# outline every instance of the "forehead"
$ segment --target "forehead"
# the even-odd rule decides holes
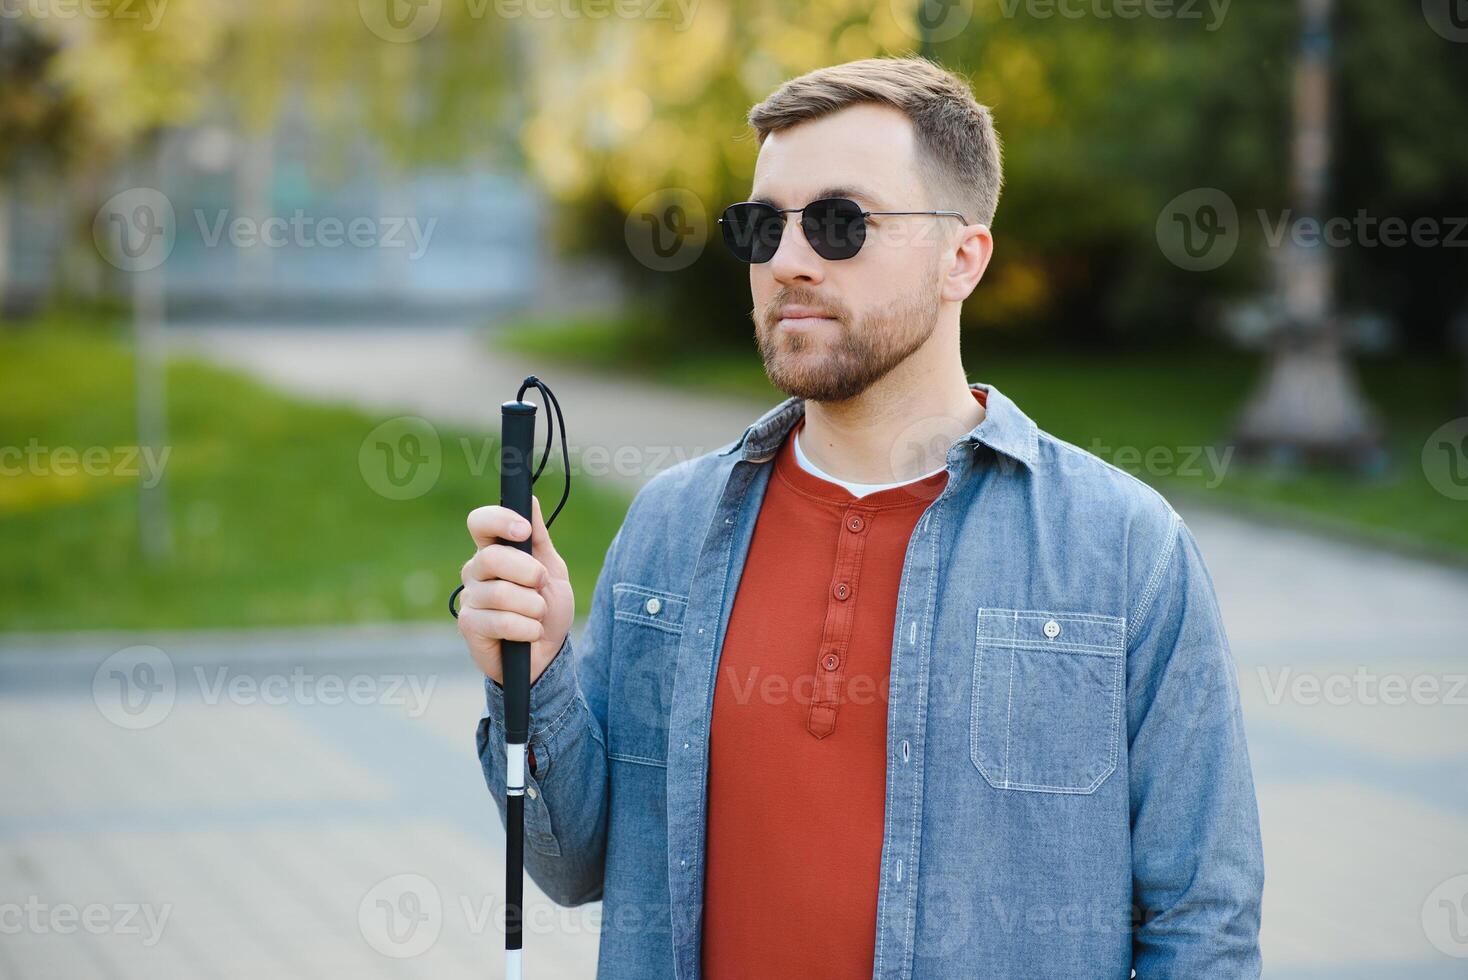
[[[780,207],[798,207],[836,188],[873,210],[918,207],[915,134],[910,120],[900,111],[889,106],[866,104],[851,107],[768,134],[759,152],[750,199],[766,200]]]

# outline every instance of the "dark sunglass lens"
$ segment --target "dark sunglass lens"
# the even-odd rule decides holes
[[[729,206],[724,212],[721,227],[724,240],[733,255],[741,261],[748,263],[764,263],[772,258],[779,245],[784,223],[783,214],[768,205],[756,203],[741,203]]]
[[[864,244],[866,227],[861,207],[854,201],[838,198],[813,202],[805,208],[802,217],[802,227],[814,251],[823,258],[830,260],[849,259],[856,255]]]

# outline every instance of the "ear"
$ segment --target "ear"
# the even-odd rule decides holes
[[[983,276],[993,255],[994,241],[988,226],[981,224],[970,224],[961,229],[954,248],[953,260],[942,283],[941,298],[946,301],[963,302],[973,291]]]

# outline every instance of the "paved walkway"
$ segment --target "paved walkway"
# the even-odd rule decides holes
[[[447,622],[421,626],[235,634],[7,636],[0,644],[0,977],[470,977],[499,976],[503,838],[471,746],[482,686]],[[1267,977],[1288,980],[1464,977],[1468,950],[1468,579],[1460,571],[1185,507],[1213,573],[1239,668],[1263,819],[1268,870],[1264,938]],[[300,391],[459,421],[479,421],[476,398],[489,410],[523,367],[494,359],[462,330],[404,338],[322,333],[188,338],[181,341]],[[611,441],[625,430],[694,446],[723,444],[752,415],[604,382],[602,398],[572,402],[581,385],[564,384],[577,430]],[[527,976],[588,979],[593,973],[600,906],[559,910],[532,888]]]
[[[664,468],[727,444],[770,405],[731,398],[701,397],[629,382],[592,371],[540,365],[520,356],[492,351],[482,329],[468,327],[378,328],[211,326],[175,328],[168,332],[171,348],[251,371],[288,391],[312,397],[351,403],[378,415],[416,414],[437,422],[498,429],[500,403],[511,398],[526,374],[543,374],[562,405],[573,453],[588,454],[586,465],[594,475],[610,477],[633,489]]]

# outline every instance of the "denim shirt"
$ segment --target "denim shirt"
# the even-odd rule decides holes
[[[873,980],[948,980],[955,977],[1118,978],[1257,978],[1263,864],[1257,810],[1233,664],[1211,581],[1190,531],[1162,496],[1134,478],[1040,429],[991,385],[987,390],[987,417],[948,449],[948,484],[915,524],[902,569],[891,652],[886,751],[886,798],[877,905]],[[699,978],[710,719],[720,649],[776,450],[805,409],[792,397],[766,413],[730,445],[660,473],[639,492],[608,552],[574,653],[569,639],[530,690],[530,734],[538,769],[527,776],[525,861],[532,879],[558,904],[603,901],[598,978]],[[487,706],[476,735],[483,771],[503,821],[505,805],[502,689],[486,679]],[[821,874],[815,858],[789,874]]]

